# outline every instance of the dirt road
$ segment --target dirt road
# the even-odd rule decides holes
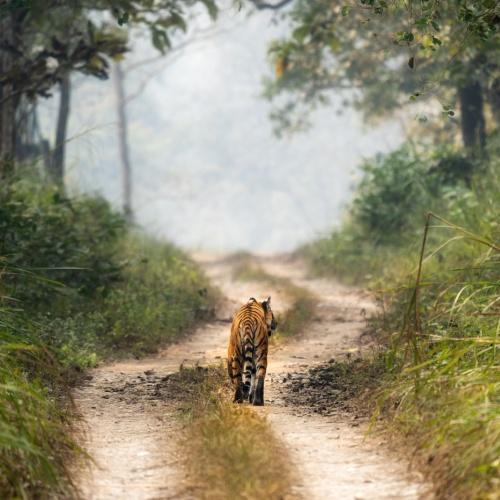
[[[271,289],[263,282],[241,282],[232,280],[232,260],[203,256],[196,256],[213,282],[225,295],[214,322],[204,325],[191,335],[162,351],[156,356],[142,360],[116,363],[94,370],[86,384],[76,391],[75,400],[84,419],[86,431],[84,445],[95,461],[90,468],[74,470],[76,478],[85,499],[143,499],[192,498],[185,484],[175,442],[181,426],[175,415],[175,404],[160,397],[159,389],[165,376],[179,369],[180,364],[206,364],[220,361],[225,355],[230,316],[236,307],[251,296],[262,297],[272,294],[273,308],[278,312],[290,307],[284,290]],[[389,453],[383,443],[372,438],[365,439],[366,427],[343,414],[324,416],[313,414],[303,407],[287,406],[282,396],[282,380],[320,362],[368,347],[361,337],[364,325],[363,316],[374,307],[368,296],[326,280],[309,279],[300,263],[287,259],[259,259],[260,264],[271,274],[288,277],[297,285],[313,291],[319,298],[316,316],[303,334],[274,348],[270,357],[266,395],[266,407],[254,409],[264,413],[273,429],[282,440],[299,472],[294,489],[297,494],[308,499],[403,499],[430,498],[422,481],[408,472],[408,464]]]

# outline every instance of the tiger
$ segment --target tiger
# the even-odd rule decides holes
[[[258,406],[264,405],[264,382],[267,368],[268,340],[277,327],[277,323],[271,308],[271,296],[261,303],[252,297],[240,308],[233,318],[229,342],[227,363],[228,373],[232,383],[235,388],[234,402],[241,403],[248,400],[252,404]]]

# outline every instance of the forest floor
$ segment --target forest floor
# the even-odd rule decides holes
[[[376,308],[369,294],[328,280],[309,278],[301,261],[285,256],[254,259],[268,274],[286,278],[295,285],[314,293],[318,301],[314,316],[302,334],[276,342],[270,351],[265,396],[266,406],[253,408],[266,418],[272,430],[281,441],[297,473],[292,488],[294,496],[310,499],[401,499],[433,498],[429,487],[416,472],[410,472],[409,462],[390,445],[387,436],[367,435],[368,422],[361,412],[344,408],[319,408],[289,392],[301,386],[308,395],[317,392],[307,374],[310,368],[333,359],[341,360],[368,352],[375,346],[366,331],[365,316]],[[75,463],[75,479],[84,499],[165,499],[172,498],[187,499],[196,497],[184,473],[182,450],[178,445],[183,425],[178,413],[178,400],[163,389],[168,376],[183,366],[215,364],[225,360],[231,314],[251,296],[262,298],[271,295],[274,312],[284,312],[290,305],[286,291],[260,281],[240,281],[233,278],[235,259],[202,254],[194,256],[223,295],[214,320],[201,326],[175,344],[146,359],[117,362],[94,369],[73,396],[83,421],[81,442],[93,460],[87,467]]]

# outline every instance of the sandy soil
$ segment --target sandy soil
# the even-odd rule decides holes
[[[266,284],[233,281],[231,260],[196,254],[197,259],[226,298],[221,302],[216,319],[153,357],[138,361],[127,361],[101,367],[93,371],[84,385],[75,391],[75,400],[85,424],[84,445],[94,460],[90,467],[75,466],[75,477],[85,499],[143,499],[192,498],[184,480],[176,439],[181,429],[174,402],[161,397],[159,389],[165,376],[178,370],[180,365],[213,363],[224,359],[231,315],[234,310],[251,296],[264,298],[272,294],[273,309],[278,312],[290,307],[284,290],[270,289]],[[299,473],[294,486],[295,493],[307,499],[402,499],[431,498],[421,478],[410,474],[406,462],[391,454],[383,441],[366,437],[366,425],[343,414],[324,416],[314,414],[303,407],[287,406],[282,397],[282,380],[315,364],[370,348],[370,342],[363,334],[364,316],[375,308],[368,295],[325,280],[309,279],[300,263],[284,258],[259,259],[260,264],[270,273],[291,278],[295,284],[310,289],[320,298],[316,315],[305,333],[274,348],[270,356],[266,392],[266,407],[254,409],[263,413],[284,444]]]

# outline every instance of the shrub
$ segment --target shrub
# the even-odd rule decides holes
[[[351,216],[355,224],[359,224],[364,235],[375,243],[385,243],[393,241],[401,232],[411,227],[415,218],[423,217],[429,201],[429,179],[424,161],[408,147],[404,146],[398,150],[387,155],[379,155],[372,161],[365,162],[362,166],[363,177],[357,189],[351,210]]]
[[[4,283],[18,300],[22,301],[24,307],[53,308],[61,301],[61,308],[67,307],[79,296],[91,296],[97,292],[105,293],[119,275],[120,265],[116,255],[115,244],[125,233],[124,221],[103,199],[83,197],[72,200],[64,196],[54,187],[34,187],[31,183],[16,182],[3,186],[0,190],[0,253],[9,262],[9,273],[4,276]],[[63,300],[68,294],[72,294],[69,300]]]
[[[130,237],[123,241],[120,253],[125,263],[121,280],[104,300],[104,306],[109,324],[109,335],[104,339],[104,345],[109,348],[129,349],[136,354],[151,352],[155,351],[159,343],[173,339],[196,321],[212,313],[211,298],[208,288],[208,280],[203,276],[198,267],[191,262],[177,249],[169,244]]]

